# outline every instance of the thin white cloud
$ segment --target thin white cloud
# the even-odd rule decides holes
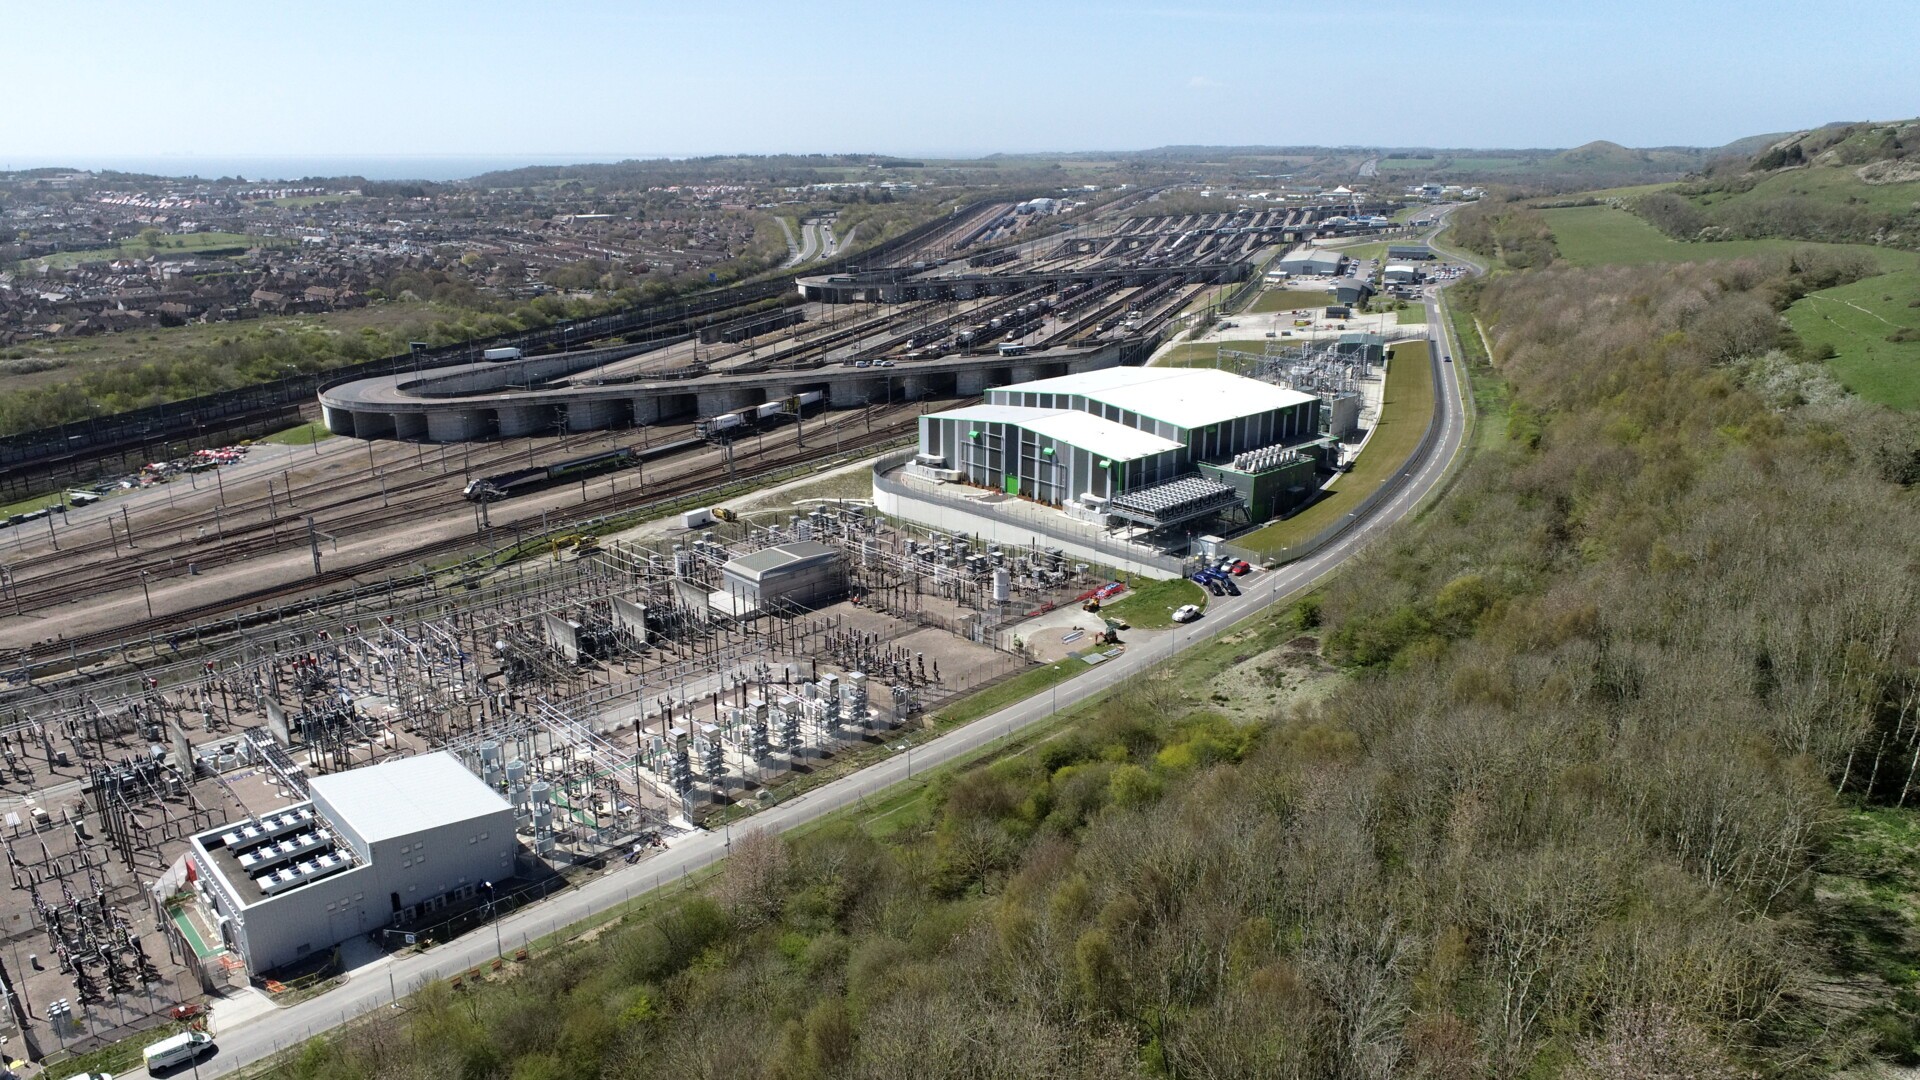
[[[1203,75],[1193,75],[1186,84],[1189,89],[1209,89],[1222,87],[1223,83]]]

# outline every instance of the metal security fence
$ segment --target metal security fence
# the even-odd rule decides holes
[[[1182,574],[1184,559],[1148,547],[1118,542],[1067,527],[1064,523],[1047,519],[1059,513],[1048,508],[1011,499],[991,504],[955,496],[920,486],[909,486],[885,474],[912,461],[916,448],[909,448],[878,458],[873,467],[873,482],[876,489],[894,496],[950,509],[959,513],[1000,521],[1057,542],[1091,550],[1122,565],[1132,563],[1152,567],[1173,575]]]

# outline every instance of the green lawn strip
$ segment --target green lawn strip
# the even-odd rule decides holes
[[[1265,351],[1266,341],[1258,339],[1236,339],[1232,340],[1182,343],[1167,351],[1156,362],[1156,366],[1173,367],[1215,367],[1219,350],[1223,349],[1260,354]],[[1229,358],[1220,364],[1223,370],[1238,370],[1238,366]]]
[[[1344,247],[1335,247],[1339,252],[1356,261],[1377,260],[1384,257],[1389,247],[1389,243],[1382,241],[1375,241]],[[1406,243],[1415,242],[1410,240]]]
[[[260,437],[254,442],[303,446],[334,437],[334,433],[329,430],[322,421],[314,421]]]
[[[65,489],[59,491],[38,495],[0,506],[0,519],[37,510],[46,507],[65,504]]]
[[[1289,546],[1305,541],[1349,513],[1368,494],[1399,470],[1419,443],[1432,416],[1435,389],[1425,340],[1397,343],[1384,388],[1382,416],[1350,472],[1335,479],[1332,490],[1306,510],[1235,540],[1236,544],[1265,553],[1279,553]]]
[[[936,711],[933,715],[934,724],[944,727],[957,727],[993,713],[1093,669],[1078,653],[1053,663],[1036,665],[984,688]]]
[[[1464,364],[1475,407],[1468,412],[1466,438],[1471,449],[1477,452],[1506,442],[1511,404],[1511,388],[1493,367],[1473,314],[1462,306],[1451,304],[1446,307],[1456,341],[1455,364]]]
[[[1908,306],[1920,301],[1920,271],[1905,269],[1814,293],[1797,300],[1785,313],[1795,331],[1809,349],[1831,348],[1833,354],[1826,362],[1847,389],[1865,399],[1901,409],[1920,409],[1920,307]],[[1891,335],[1907,336],[1913,340],[1889,340]]]
[[[1398,310],[1397,315],[1397,325],[1405,325],[1421,324],[1426,321],[1427,313],[1424,305],[1410,304]]]
[[[60,1080],[65,1077],[101,1072],[117,1077],[123,1074],[145,1074],[143,1051],[146,1047],[172,1035],[188,1030],[184,1023],[169,1022],[162,1026],[148,1030],[88,1052],[50,1064],[40,1076],[44,1080]]]
[[[1733,259],[1810,247],[1836,251],[1862,252],[1876,259],[1883,269],[1911,269],[1920,265],[1920,254],[1868,245],[1819,243],[1774,238],[1687,244],[1671,239],[1640,218],[1628,212],[1602,205],[1543,210],[1563,261],[1575,265],[1633,264]]]
[[[1300,309],[1323,308],[1337,302],[1331,292],[1322,290],[1301,290],[1267,289],[1247,309],[1247,314],[1262,314]]]
[[[1121,594],[1120,599],[1102,608],[1101,615],[1123,620],[1133,627],[1150,628],[1163,628],[1173,625],[1171,615],[1174,610],[1188,603],[1205,608],[1207,592],[1198,585],[1184,578],[1156,581],[1140,580],[1139,586]]]

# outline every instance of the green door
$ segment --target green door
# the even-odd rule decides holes
[[[1008,494],[1015,495],[1019,495],[1019,477],[1015,474],[1008,474],[1004,476],[1003,483],[1004,491]]]

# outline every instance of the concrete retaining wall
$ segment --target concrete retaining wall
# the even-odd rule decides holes
[[[874,503],[879,512],[948,532],[965,532],[1003,544],[1024,546],[1032,544],[1059,547],[1072,558],[1147,577],[1165,579],[1183,575],[1184,561],[1177,556],[1163,555],[1074,534],[1063,520],[1058,529],[1036,516],[1031,519],[999,514],[998,507],[1014,506],[1017,512],[1036,510],[1027,504],[985,505],[918,489],[884,473],[911,459],[911,451],[885,456],[873,466]]]

